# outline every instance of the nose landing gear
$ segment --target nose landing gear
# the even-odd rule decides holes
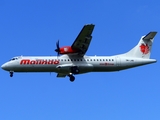
[[[13,73],[15,72],[11,71],[8,73],[10,73],[10,77],[13,77]]]

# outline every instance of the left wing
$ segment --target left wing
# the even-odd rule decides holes
[[[91,24],[87,24],[89,25],[84,25],[84,26],[79,34],[72,45],[71,48],[77,50],[79,54],[83,56],[87,51],[91,41],[92,37],[91,35],[93,31],[95,25]]]

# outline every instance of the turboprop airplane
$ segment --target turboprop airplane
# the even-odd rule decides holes
[[[122,54],[111,56],[87,56],[85,55],[87,51],[91,41],[92,37],[92,33],[95,25],[91,24],[87,24],[89,25],[84,25],[84,26],[79,34],[71,46],[69,46],[59,47],[59,42],[58,40],[56,44],[57,48],[54,50],[56,51],[58,55],[56,56],[24,56],[14,57],[9,61],[5,63],[1,66],[1,68],[7,71],[9,71],[10,75],[10,77],[12,77],[14,72],[53,72],[57,73],[57,77],[64,77],[68,76],[69,78],[72,83],[75,79],[74,75],[76,75],[91,72],[105,72],[118,71],[126,69],[144,65],[154,63],[157,61],[154,59],[150,59],[151,50],[153,41],[155,36],[157,32],[150,32],[146,35],[141,37],[141,38],[138,44],[132,49],[129,52]]]

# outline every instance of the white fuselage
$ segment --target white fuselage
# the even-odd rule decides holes
[[[53,72],[57,73],[57,77],[64,77],[68,76],[72,82],[76,79],[73,75],[91,72],[106,72],[117,71],[135,67],[152,63],[154,63],[157,61],[154,59],[150,59],[152,45],[154,40],[154,36],[158,33],[154,31],[149,32],[147,35],[141,37],[137,45],[134,47],[129,51],[123,54],[112,56],[85,56],[86,53],[89,47],[92,37],[92,32],[94,28],[94,24],[89,24],[84,26],[79,34],[71,46],[60,47],[59,44],[59,40],[57,41],[56,46],[57,47],[55,50],[57,53],[57,55],[63,55],[61,56],[24,56],[16,57],[12,58],[9,62],[6,63],[1,66],[3,70],[9,71],[10,75],[10,77],[13,77],[13,73],[16,72]]]
[[[77,57],[70,55],[63,55],[58,57],[56,56],[25,56],[17,57],[17,59],[13,60],[10,61],[2,65],[2,68],[8,71],[21,72],[54,72],[58,73],[69,74],[70,72],[70,68],[74,66],[76,66],[78,67],[80,71],[79,73],[96,72],[104,72],[117,71],[134,67],[152,63],[156,62],[156,60],[154,59],[148,59],[127,57],[119,55],[113,56],[91,56]]]

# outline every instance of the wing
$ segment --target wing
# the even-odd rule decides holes
[[[79,34],[75,40],[71,47],[73,47],[71,48],[77,50],[79,54],[83,56],[87,51],[91,41],[92,37],[91,35],[93,31],[95,25],[91,24],[86,25],[84,26]]]

